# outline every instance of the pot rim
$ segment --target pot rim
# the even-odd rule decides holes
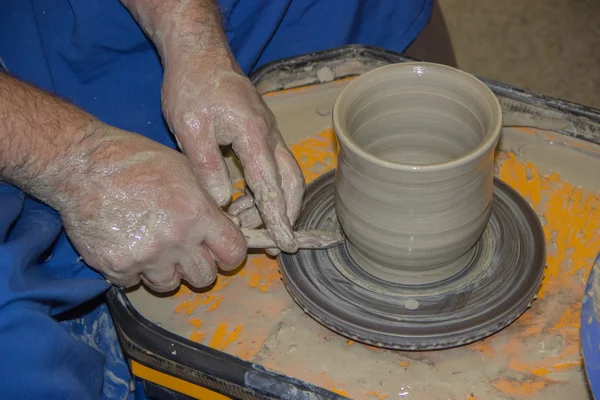
[[[472,162],[483,156],[496,145],[501,135],[502,121],[502,110],[498,98],[487,85],[473,75],[458,69],[441,64],[425,62],[402,62],[379,67],[363,74],[348,84],[340,93],[336,99],[333,108],[333,126],[337,139],[356,154],[367,161],[387,169],[399,171],[441,171],[459,167]],[[486,133],[484,140],[475,148],[461,157],[442,163],[434,164],[414,165],[389,161],[378,157],[364,150],[349,134],[345,128],[341,133],[339,127],[343,118],[339,106],[340,100],[352,89],[356,82],[372,75],[376,75],[385,69],[409,69],[416,66],[424,66],[430,68],[444,69],[454,74],[460,75],[480,86],[484,96],[489,98],[492,111],[496,111],[493,116],[492,126]]]

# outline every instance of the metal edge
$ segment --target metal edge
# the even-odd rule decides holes
[[[251,74],[250,78],[256,87],[262,84],[271,76],[282,75],[288,75],[295,72],[299,75],[306,75],[302,86],[321,83],[316,72],[320,66],[325,66],[334,62],[341,62],[345,60],[354,60],[373,63],[374,68],[378,63],[382,65],[393,63],[417,61],[395,52],[371,46],[357,45],[347,45],[336,48],[297,56],[268,63],[262,66]],[[600,110],[590,107],[544,95],[536,92],[514,87],[500,82],[473,74],[488,86],[496,95],[522,103],[524,107],[515,111],[521,112],[534,116],[539,116],[532,107],[540,108],[540,116],[543,109],[549,110],[572,125],[569,129],[554,130],[558,133],[600,145]],[[271,83],[263,92],[277,91],[286,88],[285,81],[276,79],[275,83]],[[336,75],[335,80],[357,74]]]

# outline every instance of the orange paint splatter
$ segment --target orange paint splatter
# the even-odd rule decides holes
[[[348,346],[352,346],[355,342],[352,340],[347,340],[347,344]]]
[[[250,360],[259,353],[262,346],[268,338],[268,334],[264,334],[259,336],[253,336],[251,340],[249,340],[246,338],[239,338],[241,339],[246,339],[241,341],[238,345],[239,346],[236,352],[237,357],[246,360]]]
[[[501,378],[492,382],[492,386],[498,390],[513,397],[518,398],[526,398],[537,393],[548,385],[548,383],[544,381],[526,380],[522,382],[510,379]]]
[[[375,397],[381,400],[385,400],[388,396],[388,395],[384,393],[380,393],[376,391],[367,391],[364,393],[366,396],[370,396]]]
[[[280,278],[277,260],[266,257],[253,257],[248,260],[240,272],[240,275],[248,277],[248,286],[251,288],[256,288],[265,293],[270,291],[272,286],[280,282]]]
[[[333,129],[329,128],[319,133],[317,136],[309,138],[297,144],[291,144],[290,150],[300,165],[305,177],[307,184],[324,173],[334,168],[337,164],[337,155],[336,153],[337,143]],[[322,166],[317,172],[313,169],[317,165]]]
[[[242,179],[237,181],[232,184],[233,189],[232,200],[233,201],[240,197],[244,192],[245,187],[246,185],[245,180]]]
[[[242,325],[238,325],[229,333],[227,324],[219,324],[209,344],[209,346],[215,349],[220,350],[224,350],[229,344],[237,339],[242,329]]]
[[[535,375],[541,377],[545,377],[549,374],[553,372],[559,372],[567,370],[574,368],[580,368],[582,364],[581,358],[580,360],[573,361],[563,362],[555,364],[550,367],[543,367],[537,368],[531,371]]]
[[[523,315],[509,328],[510,334],[501,339],[501,334],[469,346],[490,357],[504,358],[507,368],[522,375],[520,379],[501,377],[492,383],[495,388],[513,397],[527,397],[540,391],[553,382],[551,373],[581,366],[579,346],[580,302],[583,295],[586,279],[594,258],[600,251],[600,197],[596,194],[585,194],[581,188],[577,188],[562,180],[557,173],[542,175],[533,163],[519,161],[514,153],[500,152],[497,158],[499,166],[499,177],[524,196],[540,216],[547,244],[547,266],[538,302],[545,303],[539,307],[534,307]],[[538,353],[535,358],[530,355]]]
[[[504,153],[499,159],[501,165],[499,177],[522,194],[546,223],[543,228],[548,244],[547,268],[543,286],[540,292],[540,297],[562,285],[562,280],[554,279],[560,274],[561,270],[573,274],[581,270],[585,270],[587,276],[593,260],[600,250],[600,196],[593,194],[584,195],[582,188],[577,188],[561,180],[559,175],[555,173],[545,176],[541,175],[533,163],[521,163],[513,153]]]
[[[338,388],[334,386],[333,386],[329,389],[333,392],[340,395],[345,396],[346,396],[347,398],[348,394],[347,390]]]
[[[199,306],[208,304],[215,301],[218,296],[214,295],[201,294],[197,294],[191,298],[187,299],[178,305],[175,310],[176,313],[182,312],[182,311],[189,315]]]
[[[218,275],[217,279],[213,287],[210,291],[203,293],[195,293],[188,289],[187,291],[183,291],[178,297],[182,297],[182,301],[175,307],[175,313],[183,312],[188,315],[191,315],[200,305],[207,305],[206,310],[208,311],[216,309],[219,305],[222,299],[222,296],[216,294],[228,286],[231,281],[231,277],[227,276]]]
[[[402,367],[407,367],[409,366],[409,362],[405,361],[403,361],[398,364]]]
[[[487,357],[493,357],[494,355],[494,351],[491,347],[489,343],[489,342],[484,339],[478,342],[472,343],[471,348],[478,351],[483,355]]]

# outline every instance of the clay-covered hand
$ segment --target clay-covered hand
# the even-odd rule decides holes
[[[84,172],[67,174],[61,186],[65,190],[59,208],[69,238],[87,263],[99,271],[112,283],[124,287],[135,285],[141,279],[149,287],[162,293],[176,288],[182,278],[197,288],[210,285],[216,277],[218,266],[226,271],[237,267],[246,256],[246,242],[240,231],[201,186],[188,159],[177,152],[139,135],[94,122],[93,132],[85,138],[87,148],[92,150],[85,156],[72,159],[77,163],[71,170]]]
[[[253,195],[253,201],[270,235],[281,251],[296,252],[298,244],[292,233],[293,226],[299,214],[304,190],[304,179],[296,161],[282,139],[274,117],[252,84],[241,72],[234,61],[218,62],[199,52],[182,52],[177,59],[166,63],[162,95],[164,114],[184,153],[190,160],[199,180],[216,202],[223,207],[231,200],[232,187],[228,171],[219,146],[231,145],[242,165],[246,182]],[[272,249],[271,254],[277,253],[277,249]]]

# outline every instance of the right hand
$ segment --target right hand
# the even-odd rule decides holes
[[[93,149],[83,157],[73,157],[71,170],[62,185],[62,205],[59,209],[67,234],[86,263],[104,275],[111,283],[123,287],[133,286],[141,280],[150,288],[159,292],[171,291],[179,286],[181,278],[196,287],[206,287],[216,279],[217,267],[227,270],[235,269],[246,256],[246,243],[242,234],[201,186],[188,159],[181,154],[142,136],[111,127],[94,121],[92,132],[86,139],[85,147]]]

